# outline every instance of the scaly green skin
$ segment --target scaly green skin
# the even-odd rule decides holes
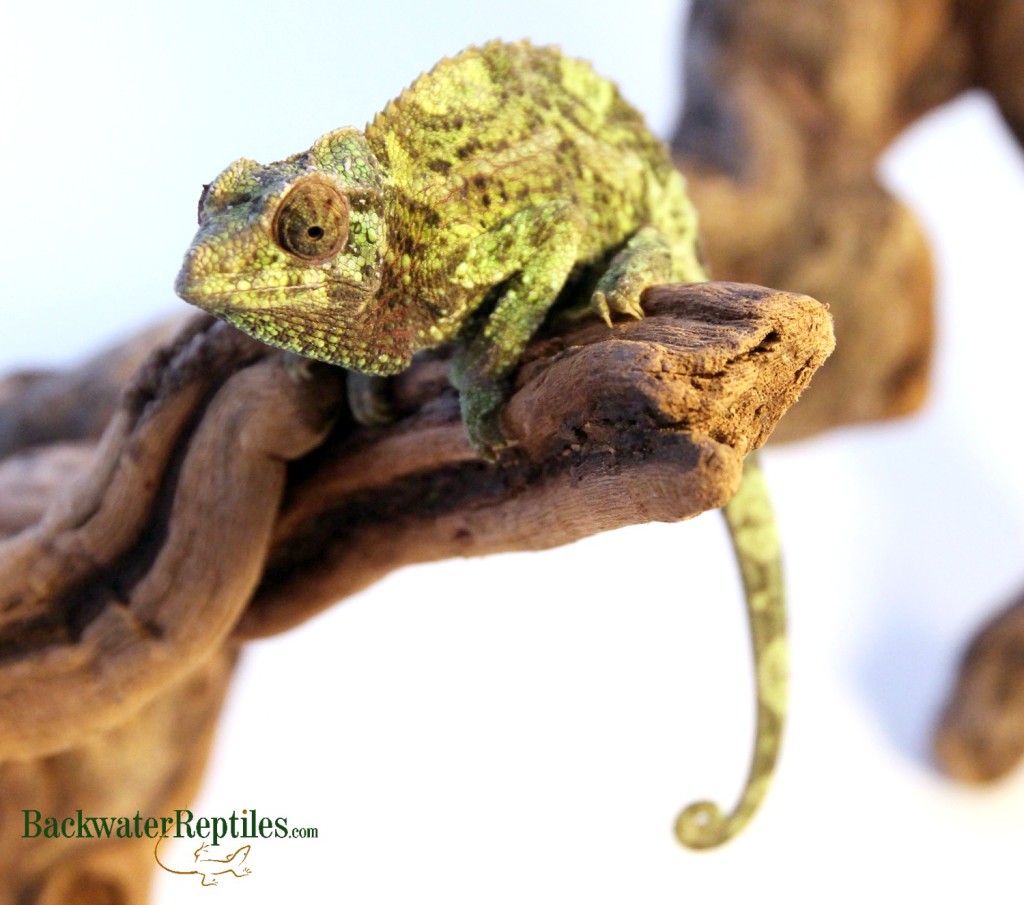
[[[666,148],[649,132],[640,114],[585,62],[566,58],[556,49],[492,42],[441,62],[386,107],[363,132],[347,127],[320,137],[309,150],[265,167],[247,159],[234,162],[204,190],[199,209],[200,227],[176,282],[179,295],[271,345],[370,375],[387,376],[405,370],[416,352],[450,342],[457,346],[452,372],[470,442],[488,458],[505,445],[498,419],[509,373],[567,283],[591,286],[590,306],[610,324],[612,312],[641,317],[640,295],[650,284],[707,279],[697,251],[697,217]],[[745,577],[749,563],[777,562],[777,548],[761,550],[726,509]],[[682,842],[702,848],[730,836],[753,810],[745,805],[726,831],[680,830]],[[762,720],[758,751],[777,749],[778,725]],[[760,701],[778,698],[778,687],[766,679],[772,668],[758,667]],[[373,417],[378,404],[355,395],[357,416]],[[780,584],[765,597],[781,626]],[[754,600],[761,594],[746,583],[757,638]],[[736,500],[760,498],[742,493],[754,485],[746,478]],[[756,769],[751,782],[762,790],[765,770]],[[776,648],[754,642],[760,660]],[[769,770],[775,755],[757,760]]]
[[[489,454],[504,444],[497,421],[506,378],[569,278],[605,270],[592,302],[607,320],[610,310],[640,316],[639,295],[646,286],[666,281],[700,279],[695,212],[666,149],[647,129],[640,114],[586,63],[564,57],[556,49],[493,42],[441,62],[384,109],[362,133],[348,127],[323,136],[307,151],[266,167],[247,160],[236,161],[206,189],[200,205],[200,227],[175,286],[181,296],[267,343],[370,375],[390,375],[404,370],[416,352],[455,340],[459,347],[453,370],[470,439],[478,450]],[[471,317],[487,300],[494,308],[483,322]],[[635,238],[624,259],[609,264],[611,257]]]

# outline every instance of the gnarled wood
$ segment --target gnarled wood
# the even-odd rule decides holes
[[[168,350],[157,355],[128,389],[87,470],[53,499],[41,520],[0,546],[0,747],[5,758],[39,756],[59,751],[72,741],[120,723],[166,685],[180,678],[236,630],[242,637],[282,630],[402,564],[448,556],[550,546],[638,521],[682,519],[723,504],[735,489],[743,456],[761,443],[831,348],[829,318],[814,300],[750,287],[708,284],[661,288],[647,298],[648,318],[609,330],[594,323],[534,344],[505,412],[505,428],[518,445],[495,466],[480,462],[468,446],[441,360],[426,358],[398,381],[396,398],[408,414],[387,428],[357,428],[344,416],[326,443],[294,469],[283,510],[277,517],[288,461],[317,448],[340,402],[342,371],[310,364],[299,381],[280,356],[222,326],[199,318]]]
[[[975,783],[997,780],[1017,766],[1024,756],[1024,593],[982,629],[971,643],[962,660],[955,686],[946,704],[935,731],[933,746],[938,765],[945,773],[958,780]]]
[[[46,436],[79,439],[25,449],[0,463],[0,523],[12,534],[0,547],[0,722],[0,821],[12,822],[37,799],[59,810],[69,798],[39,796],[46,781],[73,798],[77,784],[88,780],[97,791],[87,802],[101,814],[117,813],[138,778],[111,754],[136,734],[164,747],[133,807],[163,808],[194,783],[238,640],[284,630],[401,565],[451,556],[554,546],[591,533],[641,521],[684,519],[727,502],[737,486],[744,456],[762,443],[832,349],[831,321],[823,306],[806,297],[743,285],[715,283],[659,287],[644,298],[647,317],[608,328],[589,321],[535,341],[519,369],[503,422],[515,445],[495,464],[480,461],[468,445],[443,356],[424,356],[394,384],[400,420],[380,429],[356,426],[344,406],[344,371],[295,361],[202,316],[190,322],[170,346],[156,351],[125,390],[103,435],[91,444],[63,419]],[[136,903],[144,893],[130,872],[150,856],[146,843],[110,847],[83,845],[40,846],[12,889],[39,902],[75,886]],[[186,746],[168,743],[175,715],[187,703],[196,721]],[[65,384],[74,394],[80,381],[68,374]]]
[[[1023,149],[1024,142],[1024,0],[693,0],[685,48],[685,109],[672,143],[698,211],[712,275],[806,292],[829,304],[840,344],[806,396],[782,422],[773,440],[798,439],[838,425],[901,416],[921,406],[928,386],[933,330],[933,274],[927,242],[913,214],[884,188],[878,177],[878,160],[886,148],[911,122],[970,88],[987,90]],[[1000,776],[1024,756],[1024,673],[1018,663],[1021,617],[1010,612],[983,630],[966,655],[957,688],[936,732],[936,751],[941,767],[957,778],[976,780]]]
[[[504,430],[518,445],[495,469],[479,461],[467,444],[454,391],[447,387],[440,362],[424,361],[397,381],[398,403],[413,412],[392,428],[336,434],[317,454],[309,474],[299,474],[287,497],[264,578],[238,629],[245,637],[280,631],[403,564],[451,557],[550,547],[631,523],[680,520],[724,504],[736,489],[745,453],[762,445],[786,408],[793,403],[832,347],[831,324],[821,305],[808,298],[747,286],[712,283],[656,288],[644,297],[645,319],[618,324],[611,333],[601,323],[588,323],[560,336],[536,342],[527,353],[504,413]]]
[[[693,0],[685,47],[685,109],[673,140],[677,162],[687,176],[714,277],[769,285],[810,294],[831,306],[840,345],[808,394],[781,424],[774,440],[801,438],[835,426],[900,416],[920,407],[928,386],[933,332],[933,273],[927,241],[912,212],[885,189],[877,175],[879,156],[909,123],[969,88],[988,90],[1013,131],[1024,146],[1024,0]]]

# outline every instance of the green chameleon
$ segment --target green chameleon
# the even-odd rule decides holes
[[[610,81],[553,48],[495,41],[444,60],[385,107],[363,131],[344,127],[320,137],[309,150],[265,166],[244,158],[234,162],[204,189],[199,206],[199,229],[176,282],[177,294],[264,342],[351,370],[350,396],[357,418],[371,421],[379,407],[380,385],[372,380],[404,371],[418,351],[446,344],[455,346],[450,380],[457,389],[469,440],[481,455],[493,459],[506,444],[498,418],[512,373],[526,346],[565,287],[588,293],[591,309],[611,326],[612,313],[642,317],[641,294],[651,284],[707,279],[698,251],[696,214],[667,150]],[[676,833],[685,844],[703,848],[724,841],[743,825],[762,798],[777,755],[785,696],[785,648],[782,588],[772,514],[757,466],[749,457],[744,482],[725,512],[744,575],[758,669],[759,733],[750,777],[740,803],[727,819],[710,803],[695,804],[680,816]]]

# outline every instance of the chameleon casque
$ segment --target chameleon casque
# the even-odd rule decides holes
[[[450,380],[458,391],[469,442],[488,459],[505,447],[498,418],[511,372],[562,290],[588,296],[591,309],[610,325],[613,313],[642,317],[641,294],[651,284],[707,279],[698,251],[697,217],[665,146],[649,132],[640,113],[585,62],[565,57],[556,49],[494,41],[444,60],[386,106],[363,131],[344,127],[320,137],[309,150],[266,166],[241,158],[205,187],[199,205],[199,229],[176,282],[177,294],[264,342],[370,376],[348,376],[353,410],[363,421],[372,418],[377,378],[402,372],[417,352],[449,343],[455,347]],[[749,456],[739,492],[724,510],[744,577],[757,666],[758,736],[748,784],[735,810],[727,817],[706,801],[681,813],[676,833],[687,846],[708,847],[726,840],[743,826],[762,799],[777,756],[785,699],[785,647],[782,584],[774,522],[760,472]]]

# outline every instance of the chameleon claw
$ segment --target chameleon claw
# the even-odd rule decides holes
[[[497,462],[502,454],[517,444],[500,435],[496,436],[489,434],[485,436],[479,436],[471,437],[471,443],[476,452],[486,461],[490,463]]]
[[[596,289],[591,298],[591,308],[604,320],[608,327],[612,327],[611,311],[614,311],[619,314],[627,315],[636,319],[644,318],[644,312],[639,300],[639,294],[634,295],[621,291],[617,288],[613,288],[609,293]]]
[[[622,312],[638,320],[642,319],[644,316],[644,312],[638,299],[631,299],[623,303]]]
[[[603,291],[598,290],[594,292],[591,298],[591,306],[593,309],[609,328],[613,326],[610,314],[610,310],[606,296]]]
[[[346,376],[346,389],[349,406],[356,421],[365,426],[378,426],[393,423],[398,417],[394,406],[391,391],[392,382],[390,378],[373,376],[350,370]]]

